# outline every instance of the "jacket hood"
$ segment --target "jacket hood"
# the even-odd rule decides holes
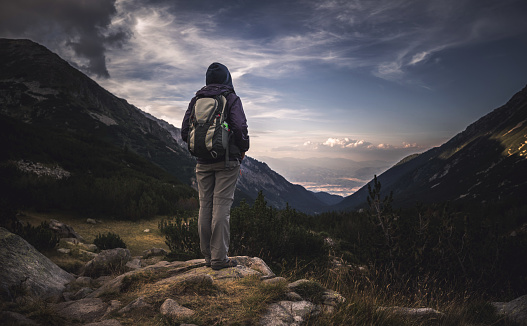
[[[220,84],[229,86],[233,87],[231,75],[227,67],[221,63],[213,62],[208,68],[206,74],[206,85],[215,84]]]

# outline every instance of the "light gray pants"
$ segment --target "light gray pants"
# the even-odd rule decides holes
[[[220,265],[228,262],[228,253],[230,237],[230,209],[233,202],[236,183],[240,168],[240,163],[236,161],[231,161],[228,169],[223,162],[208,164],[196,164],[196,177],[198,185],[200,205],[198,223],[198,228],[200,239],[200,248],[205,260],[213,265]]]

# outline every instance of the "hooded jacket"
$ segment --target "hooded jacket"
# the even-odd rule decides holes
[[[249,142],[248,127],[246,118],[240,98],[236,94],[232,86],[232,82],[229,75],[229,79],[225,81],[231,85],[221,84],[209,84],[205,86],[197,92],[190,102],[182,123],[181,134],[182,139],[188,143],[189,130],[190,126],[190,117],[192,109],[198,97],[209,97],[221,94],[227,91],[231,92],[227,96],[227,107],[229,107],[230,112],[226,120],[233,133],[233,139],[229,148],[229,159],[232,161],[241,161],[242,157],[240,153],[245,152],[249,149]],[[209,159],[205,159],[197,158],[199,164],[208,164],[220,162],[225,158]],[[207,76],[207,82],[209,82],[209,76]]]

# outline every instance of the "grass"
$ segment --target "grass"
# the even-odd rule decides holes
[[[165,217],[161,216],[152,219],[135,221],[137,222],[103,219],[102,223],[90,224],[86,222],[87,217],[64,213],[47,213],[29,212],[25,211],[19,218],[23,223],[28,222],[32,225],[40,225],[43,221],[47,221],[54,219],[73,227],[75,231],[85,239],[87,243],[92,243],[98,234],[106,234],[110,232],[118,234],[125,243],[133,256],[141,255],[143,251],[154,247],[158,248],[162,248],[168,251],[168,247],[165,243],[165,239],[158,228],[158,223]],[[148,228],[150,232],[143,232]]]
[[[438,280],[424,278],[416,285],[396,288],[391,284],[382,286],[383,272],[372,269],[368,274],[346,271],[331,271],[316,280],[323,286],[313,281],[298,289],[302,296],[319,302],[323,287],[334,290],[346,297],[346,302],[336,307],[333,314],[322,314],[310,318],[307,325],[400,325],[417,326],[432,325],[477,326],[481,325],[514,326],[518,325],[499,316],[487,299],[476,293],[468,293]],[[145,271],[125,279],[122,291],[104,299],[119,299],[124,306],[142,295],[151,307],[121,315],[115,313],[113,317],[117,318],[124,325],[139,325],[152,326],[185,323],[200,325],[256,325],[270,303],[284,299],[287,291],[287,282],[268,284],[255,277],[211,283],[198,283],[176,282],[160,285],[158,281],[169,275],[162,271],[151,272]],[[53,218],[71,226],[91,244],[98,234],[116,233],[124,240],[133,255],[140,255],[144,250],[154,247],[168,249],[158,228],[158,224],[162,217],[137,222],[106,220],[95,225],[86,223],[86,218],[62,213],[48,213],[26,212],[19,219],[35,226]],[[45,303],[34,302],[10,303],[3,308],[19,311],[33,318],[45,321],[49,324],[60,325],[62,321],[56,317]],[[401,316],[388,312],[379,311],[378,307],[394,307],[433,308],[445,314],[441,317],[418,318]],[[159,314],[159,309],[166,298],[173,298],[181,305],[195,311],[194,316],[178,320],[172,320]],[[58,254],[55,250],[45,254],[65,270],[74,271],[91,258],[76,254],[68,255]],[[291,280],[306,277],[289,271]],[[295,272],[301,270],[301,266],[296,266]],[[150,233],[142,232],[148,228]]]

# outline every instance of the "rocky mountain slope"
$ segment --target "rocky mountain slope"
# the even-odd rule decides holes
[[[394,203],[399,206],[410,206],[418,202],[430,203],[435,202],[450,201],[456,204],[471,203],[476,205],[498,203],[522,203],[527,192],[527,119],[527,87],[514,95],[505,105],[496,109],[469,126],[463,131],[441,146],[403,160],[378,177],[385,195],[393,191]],[[334,209],[351,210],[364,206],[368,195],[368,190],[366,186],[344,200]]]
[[[175,176],[183,182],[190,185],[194,183],[194,158],[190,156],[180,135],[180,130],[164,121],[156,118],[108,92],[92,80],[44,47],[28,40],[0,39],[0,114],[42,129],[48,128],[83,136],[85,140],[102,140],[122,149],[129,150],[140,155]],[[290,206],[303,211],[310,212],[320,211],[327,205],[300,186],[293,185],[270,169],[249,158],[243,166],[243,172],[238,185],[237,198],[256,199],[259,190],[263,190],[270,205],[283,208],[288,201]]]

